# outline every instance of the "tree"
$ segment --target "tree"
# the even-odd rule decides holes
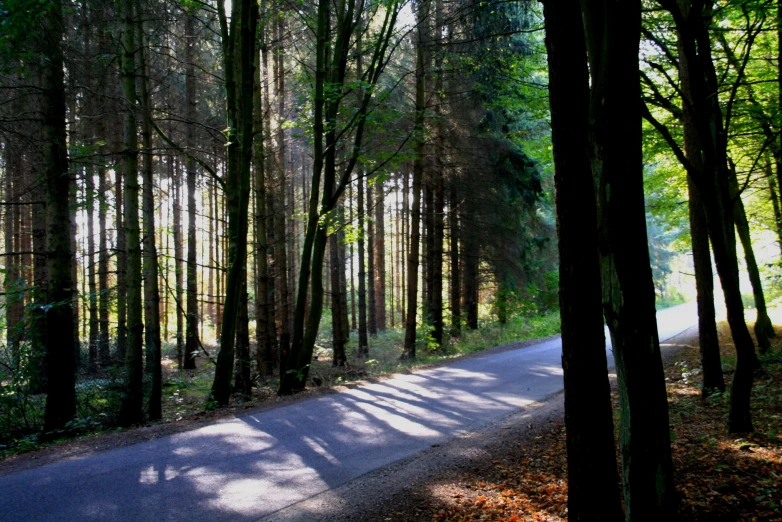
[[[256,29],[259,15],[256,3],[249,0],[236,1],[232,5],[231,18],[229,27],[223,0],[218,0],[218,11],[223,51],[223,70],[225,77],[227,126],[225,133],[227,142],[227,169],[225,187],[227,201],[229,246],[228,257],[228,275],[220,345],[211,396],[219,405],[227,405],[231,392],[231,379],[233,374],[235,338],[245,271],[247,248],[250,168],[252,162],[254,78],[254,58]]]
[[[144,225],[143,255],[144,305],[146,360],[145,370],[149,376],[151,386],[148,413],[149,419],[154,421],[162,419],[162,377],[161,356],[160,299],[158,275],[159,270],[156,240],[152,140],[152,110],[148,82],[148,71],[146,55],[147,42],[144,32],[143,23],[136,23],[137,41],[140,47],[138,54],[140,75],[140,108],[142,112],[142,143],[144,151],[142,157],[142,168],[143,188],[142,193]]]
[[[619,3],[605,2],[581,2],[591,80],[588,148],[597,198],[597,240],[602,279],[603,312],[611,334],[619,383],[620,405],[620,435],[626,520],[676,520],[676,496],[673,481],[666,391],[655,316],[655,296],[648,250],[643,195],[640,81],[637,67],[641,32],[641,1]]]
[[[135,7],[134,0],[122,0],[122,47],[121,54],[123,92],[125,105],[124,124],[123,175],[124,185],[124,220],[126,248],[127,338],[125,349],[125,386],[119,422],[123,427],[143,423],[143,391],[142,387],[143,373],[143,330],[141,284],[142,284],[141,239],[139,221],[138,143],[136,109],[137,96],[136,85],[136,68]]]
[[[565,420],[567,436],[568,482],[568,515],[570,520],[621,520],[622,516],[616,467],[613,425],[601,304],[601,285],[595,200],[591,195],[594,189],[587,146],[589,107],[589,88],[582,20],[578,2],[558,3],[548,0],[544,4],[547,54],[549,65],[549,94],[554,157],[560,269],[560,306],[565,394]]]
[[[278,393],[286,395],[305,387],[323,308],[323,267],[329,227],[334,217],[334,212],[349,182],[360,155],[369,106],[385,65],[401,4],[395,0],[384,8],[381,24],[375,36],[370,62],[361,80],[365,94],[360,98],[358,107],[341,132],[337,133],[336,125],[342,97],[326,96],[326,83],[330,91],[339,92],[345,87],[348,57],[365,5],[360,3],[358,11],[351,1],[342,0],[337,8],[334,29],[335,39],[332,47],[330,43],[330,6],[326,0],[319,0],[316,27],[316,56],[313,131],[314,149],[313,172],[305,235],[303,244],[293,325],[293,338],[286,373],[282,375]],[[346,144],[350,151],[338,177],[336,163],[337,137],[352,135],[352,143]]]
[[[670,0],[657,0],[671,14],[679,37],[679,55],[682,97],[694,127],[703,168],[698,169],[687,161],[685,154],[670,135],[648,111],[645,116],[666,138],[677,157],[691,175],[700,195],[706,216],[713,252],[725,299],[729,324],[737,352],[737,365],[731,389],[731,402],[729,418],[729,431],[733,433],[752,431],[750,397],[757,360],[754,345],[745,321],[739,282],[735,235],[735,221],[733,200],[730,192],[727,151],[727,136],[718,95],[717,77],[712,57],[709,30],[713,14],[713,4],[709,2],[698,3],[684,2],[680,5]]]
[[[45,336],[47,375],[47,392],[44,431],[49,432],[62,428],[73,418],[76,412],[75,367],[75,350],[70,341],[74,336],[74,328],[72,308],[74,282],[72,278],[72,268],[73,258],[70,239],[70,227],[63,224],[70,224],[69,191],[70,186],[66,138],[66,113],[62,46],[63,30],[63,10],[61,0],[52,0],[46,8],[42,43],[44,60],[43,89],[43,116],[46,205],[46,265],[47,271],[46,294],[47,308],[45,322]]]

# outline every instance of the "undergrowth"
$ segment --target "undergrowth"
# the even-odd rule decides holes
[[[448,337],[441,348],[430,347],[430,325],[421,325],[417,333],[417,358],[412,361],[400,361],[404,339],[404,329],[389,329],[369,338],[369,358],[357,358],[357,332],[352,332],[348,346],[348,365],[335,369],[331,364],[331,316],[324,314],[310,371],[309,387],[335,386],[359,380],[408,370],[420,366],[458,357],[507,343],[552,335],[559,332],[559,315],[555,312],[544,315],[512,318],[504,325],[488,321],[484,314],[478,330],[464,329],[460,337]],[[0,458],[41,448],[40,436],[46,395],[33,393],[27,384],[29,377],[18,374],[22,379],[0,378]],[[121,399],[122,387],[121,368],[102,370],[100,374],[81,376],[77,383],[77,417],[62,430],[54,434],[55,442],[117,430],[116,417]],[[214,376],[214,366],[202,353],[196,358],[196,370],[181,371],[176,368],[176,343],[165,342],[163,346],[163,422],[179,422],[203,414]],[[234,398],[231,406],[248,407],[261,405],[277,400],[276,392],[279,381],[277,377],[257,376],[252,398]],[[217,347],[205,347],[215,356]]]

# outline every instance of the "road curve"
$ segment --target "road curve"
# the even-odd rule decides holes
[[[563,389],[559,338],[521,348],[458,361],[446,366],[396,376],[386,380],[143,443],[77,459],[63,461],[0,477],[0,519],[7,521],[161,521],[165,520],[210,521],[250,521],[268,515],[374,470],[497,420]],[[658,311],[658,326],[661,342],[693,326],[698,321],[694,303]]]

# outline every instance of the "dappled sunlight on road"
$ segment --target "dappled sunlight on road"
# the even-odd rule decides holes
[[[25,514],[8,520],[163,520],[168,519],[253,521],[360,476],[495,421],[562,390],[561,345],[557,338],[534,345],[455,361],[451,364],[407,374],[218,423],[195,430],[80,459],[65,461],[0,478],[0,512]],[[679,327],[685,322],[690,309],[685,306],[673,312]]]

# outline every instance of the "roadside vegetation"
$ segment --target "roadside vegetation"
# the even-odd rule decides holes
[[[311,389],[334,387],[361,380],[407,371],[467,355],[509,343],[555,335],[559,332],[559,315],[557,311],[515,316],[502,324],[493,317],[488,308],[483,307],[478,330],[465,330],[459,338],[449,337],[443,346],[436,348],[427,344],[425,332],[420,334],[420,346],[416,360],[401,359],[404,337],[404,329],[388,329],[371,338],[369,357],[356,358],[358,335],[353,331],[347,347],[349,358],[345,367],[332,367],[331,332],[331,316],[327,313],[323,317],[309,376]],[[26,388],[18,387],[18,394],[5,385],[0,400],[0,458],[35,450],[52,443],[60,443],[74,438],[89,437],[103,433],[121,431],[116,425],[115,413],[121,397],[121,387],[116,375],[82,382],[79,415],[51,442],[42,444],[37,430],[42,422],[44,397],[24,392]],[[205,404],[214,376],[214,365],[206,355],[198,356],[195,370],[177,370],[174,344],[164,344],[162,423],[183,421],[204,415]],[[279,401],[276,391],[279,383],[278,378],[256,381],[251,397],[233,396],[227,415],[236,410],[262,406]],[[205,347],[212,355],[216,354],[216,347]]]

